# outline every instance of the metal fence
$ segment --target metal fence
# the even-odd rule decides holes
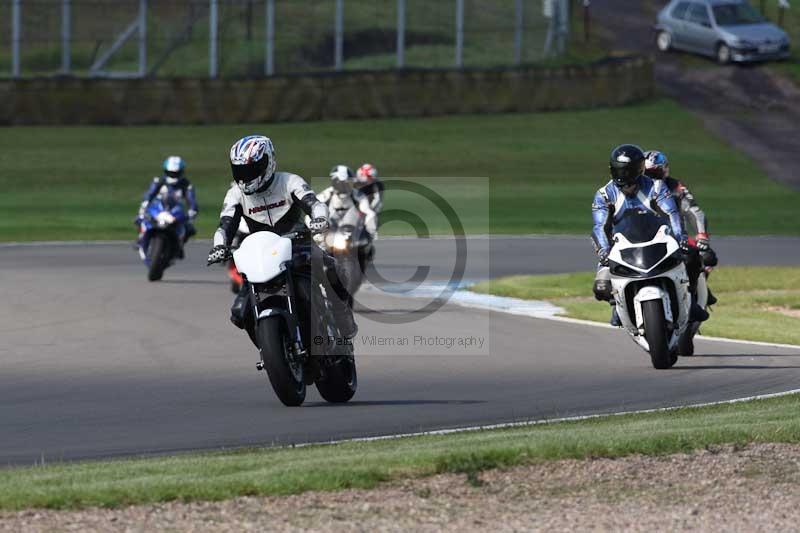
[[[21,77],[52,76],[110,77],[207,77],[250,78],[292,73],[354,69],[434,68],[459,68],[504,66],[536,62],[564,51],[569,27],[569,0],[0,0],[0,76]]]

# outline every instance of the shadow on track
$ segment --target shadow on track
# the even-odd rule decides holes
[[[796,369],[800,369],[800,366],[781,366],[759,365],[746,365],[724,364],[719,365],[711,365],[689,366],[678,366],[672,367],[676,370],[685,370],[689,371],[694,370],[724,370],[728,369],[733,370],[765,370]]]
[[[762,354],[758,353],[752,354],[696,354],[690,358],[759,358],[796,357],[800,357],[800,350],[796,353],[790,354]]]
[[[201,280],[179,279],[162,279],[157,283],[168,284],[173,284],[196,285],[226,285],[230,283],[229,281],[224,279],[216,280]]]
[[[366,406],[398,406],[421,405],[466,405],[483,404],[487,403],[486,401],[470,400],[377,400],[375,401],[353,401],[342,404],[333,404],[325,402],[318,402],[306,404],[306,407],[343,407]]]

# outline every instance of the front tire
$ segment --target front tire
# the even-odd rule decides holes
[[[283,404],[287,406],[299,406],[304,402],[306,395],[306,386],[304,380],[302,364],[298,362],[294,364],[290,359],[290,353],[288,349],[288,339],[280,317],[261,319],[256,328],[259,349],[262,361],[270,382],[275,393]]]
[[[337,271],[342,284],[351,298],[357,292],[360,287],[362,274],[357,256],[351,252],[347,254],[337,257]]]
[[[721,65],[728,65],[731,61],[731,49],[725,43],[721,43],[717,46],[716,57],[717,62]]]
[[[148,273],[148,280],[152,282],[162,279],[167,260],[165,256],[167,249],[165,235],[158,233],[151,237],[148,248],[149,259],[150,263]]]
[[[666,323],[663,306],[661,300],[649,300],[642,302],[642,310],[644,322],[645,337],[648,343],[652,364],[655,369],[667,369],[673,366],[676,359],[670,352],[668,345],[668,341],[666,329]]]
[[[659,51],[663,53],[669,52],[672,48],[672,36],[668,32],[664,31],[659,31],[656,36],[656,45]]]

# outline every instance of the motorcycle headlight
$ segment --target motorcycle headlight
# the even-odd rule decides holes
[[[341,251],[348,250],[348,240],[349,240],[348,236],[342,233],[336,233],[334,236],[332,245],[334,249]]]
[[[175,217],[171,214],[167,212],[160,212],[156,218],[157,225],[161,228],[166,227],[170,225],[175,221]]]

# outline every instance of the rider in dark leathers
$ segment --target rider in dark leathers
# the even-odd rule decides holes
[[[695,235],[693,246],[688,258],[687,267],[691,275],[692,285],[691,289],[694,293],[697,278],[704,267],[715,267],[718,263],[717,255],[711,247],[707,219],[705,213],[701,210],[689,188],[681,181],[670,176],[669,161],[664,153],[654,150],[645,152],[645,174],[656,182],[657,187],[665,187],[674,198],[681,212],[687,233]],[[712,305],[718,301],[708,288],[708,305]]]
[[[314,232],[324,232],[328,227],[328,211],[326,206],[317,200],[316,195],[304,179],[295,174],[276,171],[275,152],[271,141],[268,137],[254,135],[242,138],[231,147],[230,158],[234,184],[227,192],[220,215],[220,224],[214,236],[214,245],[208,256],[208,264],[226,261],[230,256],[230,246],[239,226],[240,220],[244,219],[251,234],[261,231],[270,231],[281,235],[293,232],[303,227],[306,214],[311,218],[308,227]],[[357,329],[348,303],[349,296],[336,275],[334,258],[309,242],[312,256],[311,261],[314,278],[323,284],[341,334],[345,337],[353,337]],[[248,305],[250,290],[245,282],[231,309],[231,320],[237,327],[244,328],[253,309]]]

